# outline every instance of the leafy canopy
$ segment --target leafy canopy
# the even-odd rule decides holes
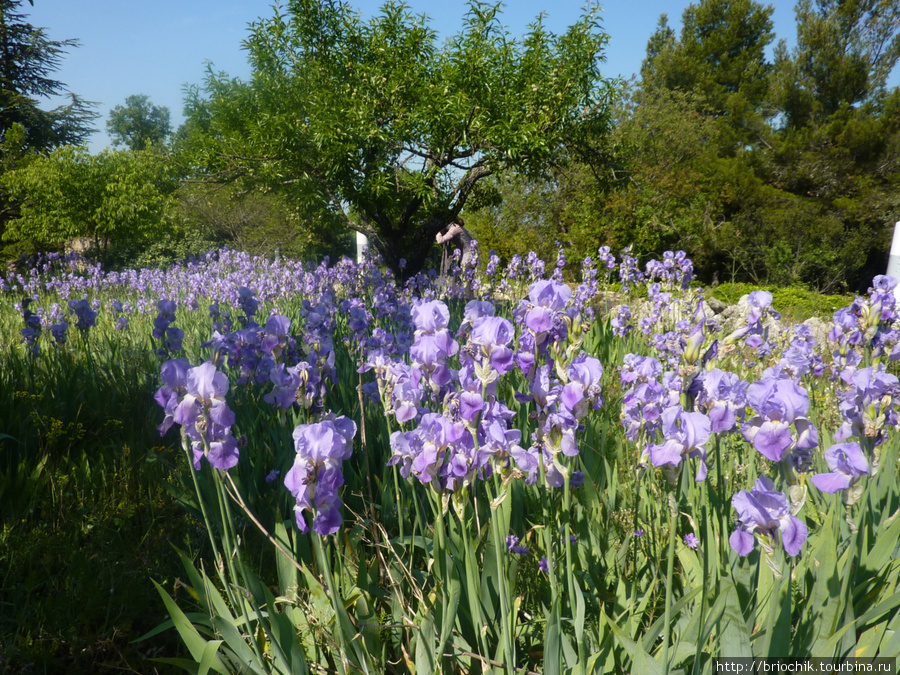
[[[408,260],[408,272],[419,270],[433,243],[435,234],[460,213],[478,181],[511,168],[536,176],[572,154],[589,152],[591,138],[607,130],[612,84],[601,79],[599,67],[607,37],[600,29],[597,6],[589,7],[581,19],[561,36],[549,32],[538,17],[521,40],[513,38],[501,25],[498,6],[472,1],[461,32],[441,44],[424,16],[415,18],[404,4],[389,2],[367,23],[345,3],[322,0],[294,0],[271,18],[252,24],[245,44],[254,72],[248,83],[210,72],[203,90],[190,96],[180,145],[192,164],[213,180],[248,180],[273,188],[290,190],[294,198],[331,213],[348,227],[367,235],[389,264],[399,271],[401,257]]]
[[[4,237],[8,240],[29,238],[43,244],[56,245],[77,237],[89,238],[104,249],[111,239],[118,243],[144,240],[162,228],[163,215],[171,194],[177,186],[177,180],[165,156],[153,151],[105,151],[92,156],[84,146],[63,146],[46,155],[36,157],[24,167],[5,173],[0,180],[0,187],[18,204],[20,216],[8,224]]]
[[[116,105],[110,112],[106,127],[114,146],[124,146],[132,150],[144,150],[150,145],[163,146],[171,134],[170,110],[166,107],[153,105],[148,96],[141,94],[127,97],[124,106]]]
[[[47,150],[65,144],[81,144],[93,132],[92,123],[97,116],[92,104],[71,93],[69,103],[51,110],[44,110],[39,107],[40,98],[66,94],[65,85],[52,77],[67,50],[78,45],[76,40],[53,41],[48,38],[45,29],[35,27],[27,22],[24,14],[18,10],[22,0],[0,0],[0,140],[17,124],[25,131],[25,145],[36,150]]]

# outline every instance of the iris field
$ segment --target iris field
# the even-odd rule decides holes
[[[565,256],[548,265],[531,255],[455,271],[449,280],[425,273],[399,283],[374,260],[312,266],[221,250],[168,269],[107,272],[78,260],[47,256],[0,278],[0,549],[8,571],[1,587],[4,664],[22,668],[48,649],[73,668],[84,666],[60,638],[46,639],[59,599],[110,597],[82,605],[83,619],[109,638],[108,650],[95,644],[92,665],[117,660],[120,669],[232,673],[709,673],[720,656],[890,657],[900,656],[900,502],[895,365],[900,349],[892,278],[876,277],[868,294],[834,313],[826,332],[782,321],[768,291],[751,291],[727,326],[692,282],[692,263],[679,251],[645,263],[604,248],[580,265],[579,280],[564,282]],[[39,536],[60,541],[60,551],[28,549]],[[104,551],[66,572],[84,545]]]

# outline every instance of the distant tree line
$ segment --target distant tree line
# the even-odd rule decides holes
[[[28,23],[18,0],[0,0],[0,248],[5,259],[38,247],[56,247],[73,237],[89,237],[109,260],[152,262],[222,243],[259,252],[313,257],[348,252],[353,231],[363,232],[398,274],[411,274],[427,263],[435,234],[463,213],[483,252],[494,250],[504,261],[531,248],[550,258],[558,241],[570,249],[570,260],[581,259],[603,245],[649,254],[679,248],[689,252],[703,280],[800,284],[822,290],[857,290],[885,268],[893,223],[900,215],[900,93],[886,84],[900,56],[900,4],[875,0],[801,0],[796,4],[797,40],[791,50],[782,39],[767,58],[774,37],[771,7],[751,0],[699,0],[685,9],[678,35],[663,14],[649,42],[639,81],[622,83],[601,76],[607,38],[593,5],[563,34],[552,34],[538,17],[520,39],[503,29],[498,6],[472,1],[460,32],[442,43],[425,19],[390,1],[368,22],[346,4],[331,0],[293,0],[251,25],[244,43],[253,71],[245,82],[210,69],[205,82],[187,91],[184,124],[172,133],[169,111],[136,94],[112,110],[106,125],[114,147],[93,156],[82,146],[97,116],[92,105],[71,94],[69,104],[47,112],[38,105],[43,96],[65,94],[65,86],[51,77],[74,40],[54,41]]]
[[[598,242],[620,248],[632,243],[640,255],[680,248],[689,252],[705,282],[730,280],[803,285],[825,291],[866,289],[873,275],[885,272],[894,222],[900,219],[900,91],[885,84],[900,55],[900,3],[871,0],[802,0],[796,4],[797,39],[792,51],[780,40],[770,61],[765,50],[773,41],[772,7],[748,0],[701,0],[686,7],[678,36],[663,15],[649,43],[639,82],[626,83],[613,108],[614,125],[604,144],[606,167],[575,164],[537,180],[513,174],[494,181],[484,205],[467,219],[484,249],[495,248],[503,258],[532,247],[550,256],[555,240],[574,245],[580,256],[589,254]]]

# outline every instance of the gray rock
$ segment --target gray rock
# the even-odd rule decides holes
[[[720,314],[728,308],[728,305],[724,302],[714,297],[710,297],[705,299],[705,304],[712,312],[716,314]]]

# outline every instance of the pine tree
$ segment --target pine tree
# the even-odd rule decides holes
[[[52,77],[67,50],[78,45],[77,40],[50,40],[44,29],[35,27],[26,21],[26,17],[19,9],[22,0],[0,0],[0,143],[15,125],[20,125],[25,133],[25,146],[36,151],[46,151],[62,145],[83,143],[94,130],[90,124],[97,116],[92,105],[74,94],[68,94],[71,102],[51,110],[43,110],[39,104],[41,98],[66,95],[66,85]]]

